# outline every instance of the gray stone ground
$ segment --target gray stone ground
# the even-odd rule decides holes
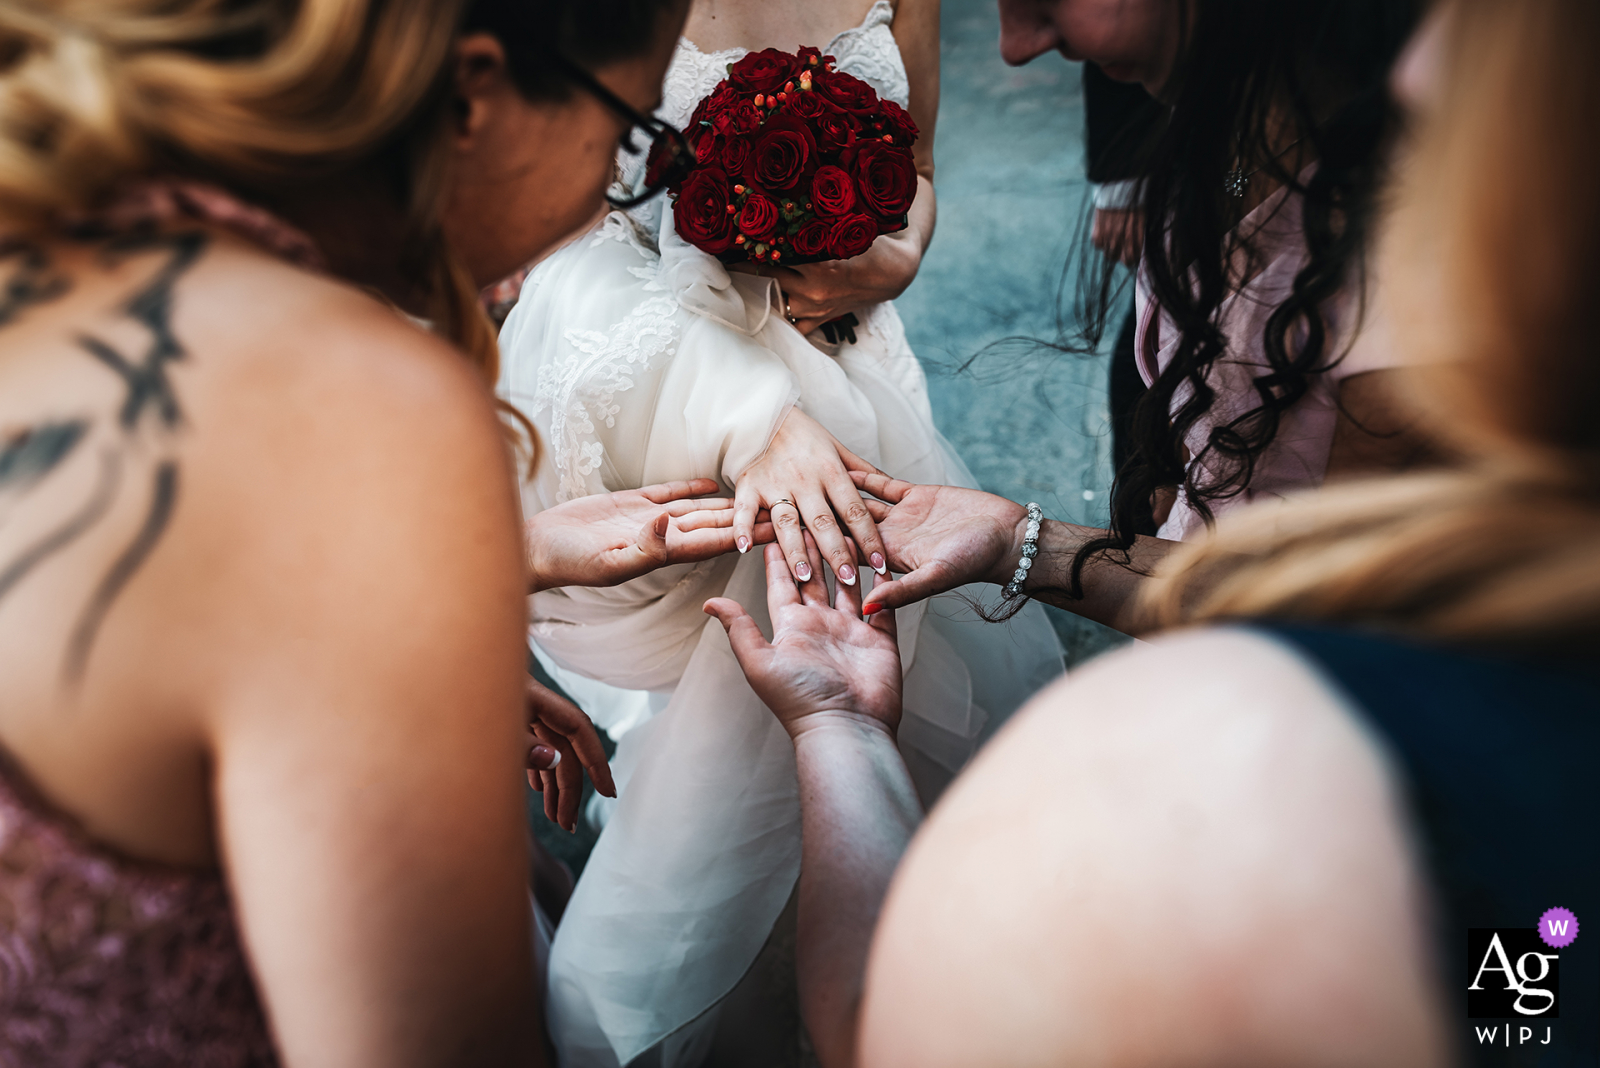
[[[1022,502],[1037,500],[1051,518],[1103,525],[1110,477],[1106,358],[1065,355],[1027,342],[993,346],[1008,338],[1054,339],[1059,333],[1063,273],[1087,205],[1082,163],[1082,112],[1079,67],[1052,55],[1019,70],[1006,67],[999,58],[996,0],[943,0],[942,92],[936,144],[939,231],[916,282],[897,303],[912,343],[927,370],[936,421],[986,489]],[[767,1035],[764,1052],[718,1050],[717,1064],[813,1065],[796,1016],[773,1003],[792,1002],[793,927],[782,923],[754,972],[766,994],[728,1008]],[[1123,641],[1105,628],[1053,609],[1049,611],[1073,665]],[[594,840],[584,825],[571,837],[545,821],[530,790],[529,817],[542,844],[580,873]]]

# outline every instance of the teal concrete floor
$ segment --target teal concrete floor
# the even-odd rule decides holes
[[[985,489],[1021,502],[1038,501],[1048,517],[1103,526],[1111,477],[1106,358],[1066,355],[1036,342],[1058,338],[1071,306],[1062,302],[1064,273],[1087,212],[1080,68],[1051,53],[1022,68],[1008,68],[999,57],[996,0],[947,0],[943,3],[941,97],[935,147],[939,229],[916,281],[897,303],[910,339],[928,374],[936,421]],[[1051,609],[1071,663],[1079,662],[1123,640],[1103,627]]]

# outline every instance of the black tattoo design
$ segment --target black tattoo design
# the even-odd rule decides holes
[[[7,325],[27,307],[53,300],[65,293],[71,284],[67,279],[53,272],[43,250],[29,243],[9,242],[0,245],[0,261],[15,259],[19,261],[18,268],[0,291],[0,327]]]
[[[81,678],[96,634],[116,598],[154,548],[169,523],[175,504],[178,485],[178,470],[175,462],[167,461],[159,465],[155,473],[151,499],[144,522],[134,540],[125,548],[101,582],[79,620],[70,643],[63,676],[71,683]]]
[[[182,360],[187,354],[171,328],[172,290],[179,277],[199,258],[207,243],[206,235],[198,233],[131,237],[112,242],[107,251],[107,260],[114,263],[126,256],[164,245],[170,249],[171,257],[149,286],[134,295],[125,306],[126,314],[147,328],[152,340],[138,364],[133,362],[99,339],[80,335],[79,344],[123,378],[128,391],[119,418],[124,431],[134,431],[145,409],[153,405],[166,428],[175,428],[181,423],[181,411],[167,374],[167,365]]]
[[[43,479],[76,448],[90,428],[86,420],[75,420],[66,422],[48,423],[18,433],[0,445],[0,493],[22,493]]]
[[[170,377],[170,367],[189,355],[171,325],[176,282],[201,258],[210,239],[202,232],[165,234],[151,231],[109,239],[101,260],[112,268],[139,254],[166,253],[166,258],[154,277],[125,302],[121,310],[149,333],[149,343],[133,357],[98,337],[82,333],[75,341],[87,354],[118,376],[126,390],[110,428],[120,443],[102,452],[99,477],[90,496],[74,513],[9,561],[0,560],[0,601],[39,566],[77,541],[111,511],[124,486],[125,453],[145,431],[164,436],[182,428],[183,412]],[[157,461],[142,523],[131,541],[118,553],[76,621],[66,652],[62,678],[70,686],[82,680],[97,635],[120,594],[153,552],[173,519],[179,485],[179,466],[170,458]],[[44,422],[0,442],[0,498],[20,496],[55,472],[93,433],[97,424],[87,418]],[[57,298],[67,291],[70,282],[53,271],[43,251],[33,246],[0,244],[0,264],[15,260],[13,275],[0,286],[0,329],[14,321],[25,309]]]
[[[121,473],[121,458],[116,452],[108,451],[102,456],[101,471],[96,487],[88,501],[71,517],[27,548],[0,572],[0,600],[4,597],[36,567],[77,540],[105,515],[113,502]]]

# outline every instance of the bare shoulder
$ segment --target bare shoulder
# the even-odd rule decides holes
[[[435,434],[468,433],[494,425],[488,391],[462,357],[450,345],[372,296],[337,280],[299,270],[234,243],[219,241],[177,300],[176,325],[192,357],[188,362],[196,409],[215,404],[232,415],[256,415],[245,422],[206,420],[199,410],[195,428],[203,434],[218,425],[237,431],[260,428],[272,431],[280,446],[293,446],[292,426],[318,436],[339,431],[354,445],[362,436],[404,426],[405,436],[425,445]],[[432,418],[418,419],[423,408]]]
[[[1418,869],[1412,858],[1395,782],[1379,750],[1344,704],[1296,654],[1261,634],[1222,629],[1177,635],[1107,656],[1041,694],[991,745],[935,811],[907,857],[885,909],[869,977],[865,1064],[955,1064],[981,1061],[1155,1064],[1181,1059],[1223,1063],[1302,1063],[1312,1050],[1330,1062],[1422,1065],[1442,1060]],[[920,981],[911,962],[918,955],[941,954],[940,975],[982,976],[962,989]],[[933,1029],[908,1047],[903,1022],[911,1011],[960,1024]]]
[[[346,284],[292,268],[238,242],[217,238],[195,270],[173,291],[173,331],[186,356],[172,367],[172,387],[183,421],[168,443],[183,487],[167,545],[151,562],[151,580],[166,591],[157,611],[176,627],[208,619],[208,641],[235,649],[251,663],[266,662],[261,643],[327,632],[322,643],[333,653],[359,633],[350,620],[358,616],[370,641],[388,641],[374,621],[401,605],[418,605],[407,618],[418,629],[434,614],[473,610],[518,633],[522,575],[513,469],[488,388],[456,350],[372,297]],[[218,649],[217,664],[234,663]]]

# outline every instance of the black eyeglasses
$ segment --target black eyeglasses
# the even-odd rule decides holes
[[[670,124],[638,111],[611,91],[590,72],[572,60],[558,54],[553,57],[565,76],[584,89],[631,125],[622,146],[629,152],[639,151],[633,137],[636,129],[650,137],[643,187],[632,196],[620,197],[607,194],[606,199],[613,207],[626,209],[642,204],[683,179],[697,159],[683,132]]]

